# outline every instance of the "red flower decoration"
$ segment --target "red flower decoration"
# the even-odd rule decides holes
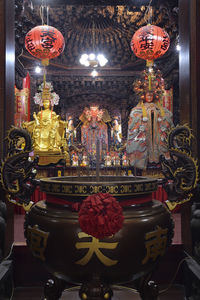
[[[87,197],[83,202],[80,209],[79,214],[79,223],[82,230],[86,233],[95,237],[99,239],[104,239],[102,238],[110,236],[118,232],[122,228],[123,224],[124,216],[123,218],[122,208],[115,198],[111,195],[107,193],[99,193]]]

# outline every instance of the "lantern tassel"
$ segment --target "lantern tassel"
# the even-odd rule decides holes
[[[42,98],[42,102],[43,104],[44,97],[44,93],[46,86],[46,69],[44,66],[43,71],[43,85]],[[42,115],[41,113],[41,117],[42,119]]]
[[[152,60],[146,60],[146,65],[149,69],[148,82],[149,80],[149,91],[153,90],[152,89],[152,77],[150,72],[150,68],[152,68],[154,63],[154,61]]]
[[[45,88],[46,84],[46,69],[44,66],[43,71],[43,88]]]
[[[149,91],[151,91],[152,87],[152,79],[151,74],[148,75],[149,85]]]
[[[151,67],[153,67],[154,61],[155,60],[148,60],[147,58],[146,62],[146,66],[150,68]]]
[[[43,66],[48,66],[49,64],[49,59],[47,58],[44,59],[43,58],[41,62]]]

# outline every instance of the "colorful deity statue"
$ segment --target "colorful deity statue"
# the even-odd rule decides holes
[[[84,151],[83,153],[82,160],[80,165],[84,167],[87,166],[88,166],[88,160],[87,153]]]
[[[107,110],[101,109],[100,110],[98,105],[92,105],[89,107],[90,108],[86,107],[85,108],[79,119],[84,123],[81,127],[81,141],[83,146],[85,146],[87,153],[92,155],[95,156],[97,151],[97,145],[99,145],[99,153],[101,157],[102,152],[108,151],[108,130],[107,125],[106,123],[111,121],[111,119],[107,111]]]
[[[43,107],[37,114],[34,111],[33,116],[34,120],[29,122],[24,122],[22,126],[28,130],[32,136],[33,144],[34,151],[37,152],[60,153],[64,151],[67,151],[67,147],[65,139],[65,129],[67,125],[67,122],[61,120],[60,116],[55,113],[52,108],[51,90],[48,85],[42,87],[41,99],[40,106]]]
[[[68,146],[72,146],[74,144],[76,137],[76,130],[74,126],[73,119],[74,118],[70,115],[67,120],[68,124],[67,122],[66,133],[66,137]]]
[[[129,160],[128,162],[126,151],[123,153],[122,160],[122,165],[126,167],[127,166],[129,166]]]
[[[105,166],[107,167],[111,167],[112,163],[111,159],[110,154],[108,151],[105,157]]]
[[[115,154],[114,165],[116,166],[120,166],[121,164],[120,154],[118,152],[114,152]]]
[[[74,151],[72,151],[71,154],[71,165],[75,167],[77,167],[79,164],[79,159],[78,154]]]
[[[113,147],[117,149],[118,148],[121,146],[122,140],[122,136],[121,121],[119,116],[115,116],[112,121],[111,135],[112,143]]]
[[[129,118],[127,143],[126,148],[129,161],[131,166],[142,170],[147,168],[148,164],[159,164],[160,155],[163,154],[166,158],[168,155],[167,136],[171,127],[173,127],[172,114],[169,110],[161,106],[158,98],[161,97],[163,88],[160,72],[154,73],[154,69],[150,71],[145,71],[143,81],[139,80],[135,82],[134,87],[135,92],[140,95],[140,102],[131,111]]]

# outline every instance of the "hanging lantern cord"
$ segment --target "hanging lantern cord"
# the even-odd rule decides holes
[[[152,80],[150,72],[148,76],[149,82],[149,91],[153,90],[152,89]]]
[[[42,5],[40,7],[40,16],[42,21],[42,25],[44,25],[44,7],[43,2],[42,0]]]
[[[146,60],[146,65],[149,71],[148,77],[149,85],[149,91],[153,90],[152,89],[152,77],[150,69],[153,67],[154,61],[152,60]]]
[[[47,8],[47,25],[49,25],[49,6],[47,6],[46,10]]]
[[[145,20],[147,16],[148,17],[148,21],[147,22],[150,26],[152,23],[152,5],[151,7],[152,0],[150,0],[148,6],[146,10],[145,16]],[[152,89],[152,80],[151,73],[150,71],[148,77],[149,87],[149,91],[153,90]],[[151,60],[147,60],[146,63],[147,67],[150,68],[153,66],[153,61]]]
[[[42,4],[40,8],[40,16],[42,21],[42,25],[44,25],[44,11],[46,7],[46,24],[48,27],[49,23],[49,6],[47,6],[46,1],[47,0],[42,0]],[[49,64],[49,59],[47,58],[43,59],[42,60],[42,64],[44,67],[45,70],[45,66],[48,66]]]
[[[44,89],[46,85],[46,68],[47,67],[43,66],[43,85]]]
[[[45,21],[44,23],[44,12],[46,8],[46,24],[49,25],[49,4],[47,7],[46,1],[42,0],[42,5],[40,7],[40,16],[42,21],[42,25],[44,25]]]
[[[145,15],[144,17],[147,24],[152,24],[152,5],[151,7],[152,0],[150,0],[146,10]]]
[[[92,50],[94,53],[95,49],[94,50],[95,46],[94,48],[95,40],[95,30],[94,21],[93,19],[92,26]]]

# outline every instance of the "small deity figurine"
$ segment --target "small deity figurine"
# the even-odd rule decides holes
[[[120,154],[117,152],[115,152],[115,160],[114,165],[116,166],[120,166]]]
[[[86,152],[83,152],[82,160],[81,165],[82,166],[87,166],[88,164],[88,158]]]
[[[128,166],[129,165],[126,152],[125,151],[122,157],[122,165],[124,166]]]
[[[122,140],[122,132],[120,118],[119,116],[115,116],[113,119],[112,124],[111,133],[112,143],[115,148],[116,148],[120,147]]]
[[[74,126],[73,119],[73,117],[71,116],[69,116],[67,122],[68,122],[66,130],[66,137],[68,146],[72,146],[74,143],[76,136],[76,130]]]
[[[108,151],[105,157],[105,165],[106,167],[110,167],[112,165],[111,158],[109,153]]]
[[[31,133],[33,142],[33,147],[35,152],[43,152],[60,153],[67,150],[66,142],[64,137],[65,133],[65,129],[67,125],[67,122],[61,120],[59,115],[56,114],[51,108],[51,92],[49,87],[43,86],[41,98],[41,105],[43,108],[36,114],[34,111],[33,116],[34,120],[29,122],[25,122],[21,125]]]
[[[71,160],[72,166],[78,166],[79,164],[79,158],[76,152],[74,151],[72,151],[71,156]]]
[[[172,114],[169,110],[161,106],[158,98],[161,97],[163,89],[161,75],[159,72],[155,73],[152,69],[151,71],[145,71],[143,81],[141,80],[136,81],[134,87],[135,92],[140,95],[140,102],[131,111],[129,118],[127,143],[126,148],[128,158],[131,166],[141,170],[145,170],[149,164],[159,165],[159,160],[161,153],[166,157],[169,155],[167,143],[167,135],[171,127],[173,127]]]

